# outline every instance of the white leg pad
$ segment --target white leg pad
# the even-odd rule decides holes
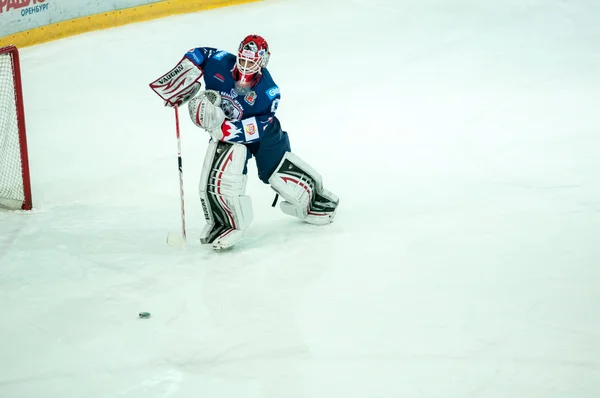
[[[200,179],[199,191],[205,219],[207,223],[201,234],[201,243],[212,243],[215,249],[221,249],[233,246],[243,236],[243,232],[248,228],[253,219],[252,203],[249,196],[244,195],[246,186],[247,178],[243,171],[246,162],[247,150],[244,145],[227,143],[213,140],[209,143]]]
[[[280,208],[284,213],[298,218],[309,223],[317,225],[326,225],[333,221],[339,200],[336,195],[323,188],[322,177],[317,171],[293,153],[288,151],[269,180],[273,189],[286,200],[280,204]]]

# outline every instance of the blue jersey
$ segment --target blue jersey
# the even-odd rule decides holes
[[[203,70],[206,89],[218,91],[222,98],[221,106],[227,118],[222,128],[224,141],[242,143],[249,143],[258,142],[273,129],[280,130],[280,125],[275,115],[280,98],[280,89],[274,82],[266,67],[262,69],[262,75],[257,85],[243,91],[236,90],[235,83],[232,72],[236,62],[236,56],[228,52],[208,47],[200,47],[189,51],[185,56],[193,63]]]

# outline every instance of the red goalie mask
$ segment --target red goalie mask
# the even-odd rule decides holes
[[[241,87],[247,87],[253,85],[258,79],[262,71],[262,68],[266,67],[270,56],[268,45],[265,39],[258,35],[249,35],[241,42],[238,50],[236,64],[233,71],[235,79]]]

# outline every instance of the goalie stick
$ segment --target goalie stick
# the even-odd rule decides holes
[[[184,194],[183,183],[182,158],[181,153],[181,143],[179,123],[178,108],[174,106],[176,130],[177,144],[178,166],[179,173],[180,189],[181,217],[181,234],[169,232],[167,238],[167,242],[169,245],[181,248],[185,248],[187,239],[186,235],[185,214]]]

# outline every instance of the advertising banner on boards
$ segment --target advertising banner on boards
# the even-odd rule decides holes
[[[99,13],[118,10],[165,1],[166,0],[0,0],[0,37],[39,27]]]

